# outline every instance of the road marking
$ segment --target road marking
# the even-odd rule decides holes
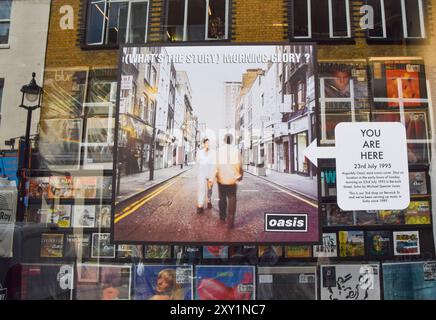
[[[250,190],[251,189],[247,189],[245,190],[239,190],[242,192],[257,192],[260,190],[254,190],[256,189]]]
[[[133,204],[123,210],[120,215],[116,216],[115,221],[113,222],[117,223],[126,217],[134,212],[140,207],[150,200],[177,182],[180,178],[175,178],[174,180],[162,186],[153,192],[145,196],[141,199],[137,201]]]
[[[291,192],[281,188],[277,186],[270,183],[266,183],[273,187],[287,194],[292,196],[293,197],[310,205],[316,208],[318,208],[318,205],[313,203],[312,202],[301,197]]]

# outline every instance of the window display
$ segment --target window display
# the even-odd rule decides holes
[[[274,300],[436,300],[435,185],[435,129],[436,73],[434,0],[277,0],[273,1],[189,0],[0,0],[0,300],[144,300],[146,314],[161,303],[184,304],[180,300],[262,300],[266,306]],[[380,161],[374,169],[373,188],[340,182],[344,174],[338,154],[343,136],[349,147],[342,152],[351,160],[360,142],[353,134],[353,127],[374,128],[393,124],[405,131],[404,139],[399,135],[378,153],[406,146],[396,159],[404,158],[405,168],[388,177],[393,161]],[[372,208],[373,191],[382,185],[387,198],[400,183],[408,204],[401,207]],[[360,207],[346,207],[340,198],[347,186],[362,200]],[[364,158],[346,171],[357,176],[376,163]],[[37,98],[27,90],[36,84],[43,89]],[[377,149],[378,137],[370,138],[367,147]],[[343,135],[334,130],[350,125]]]

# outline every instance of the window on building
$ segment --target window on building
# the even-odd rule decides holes
[[[125,43],[142,43],[146,42],[148,11],[148,1],[140,0],[89,0],[88,3],[86,35],[86,43],[90,45],[116,44]]]
[[[304,108],[306,101],[306,87],[305,82],[301,81],[298,84],[297,90],[296,105],[297,110]]]
[[[228,22],[229,0],[169,0],[167,6],[166,32],[168,40],[173,41],[189,41],[212,40],[220,40],[228,38]]]
[[[292,13],[293,11],[291,22],[292,20],[292,38],[309,38],[312,36],[311,15],[311,0],[292,0]]]
[[[0,113],[1,115],[2,107],[2,99],[4,84],[4,79],[0,79]]]
[[[371,7],[373,11],[372,10],[373,18],[373,26],[368,29],[368,38],[386,38],[386,26],[385,3],[384,5],[385,0],[367,0],[367,5]]]
[[[349,0],[328,0],[329,16],[329,34],[330,38],[347,38],[351,37],[350,13]]]
[[[10,22],[11,8],[12,4],[12,0],[0,0],[0,44],[7,44],[9,39]]]
[[[424,17],[423,4],[422,0],[401,0],[402,17],[404,38],[425,38],[425,32]]]

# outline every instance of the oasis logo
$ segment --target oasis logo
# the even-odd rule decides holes
[[[307,214],[290,214],[285,213],[281,214],[282,213],[265,213],[265,232],[307,232],[307,221],[308,217]]]

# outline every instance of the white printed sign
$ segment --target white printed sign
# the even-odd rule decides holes
[[[336,145],[335,149],[336,157],[337,197],[339,207],[343,210],[401,210],[408,207],[410,200],[406,132],[404,126],[398,122],[390,122],[366,123],[339,123],[335,129],[335,135]]]

